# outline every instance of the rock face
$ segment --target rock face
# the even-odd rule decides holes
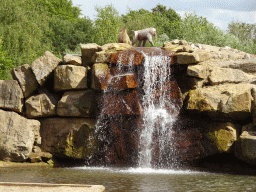
[[[96,121],[94,119],[78,118],[67,119],[65,118],[49,118],[41,120],[42,148],[49,152],[53,153],[55,156],[64,158],[69,157],[78,159],[82,159],[89,158],[97,152],[97,142],[94,135],[95,125]]]
[[[102,50],[100,46],[94,43],[90,43],[92,44],[82,44],[81,47],[82,58],[82,62],[84,66],[89,66],[93,64],[92,59],[93,55],[97,52],[101,51]]]
[[[34,146],[35,137],[39,137],[40,122],[36,120],[30,120],[25,118],[14,112],[9,112],[1,110],[0,111],[0,147],[0,159],[2,160],[17,161],[25,161],[28,157],[32,150],[33,144]]]
[[[26,64],[12,70],[13,80],[0,81],[0,123],[0,160],[23,161],[29,157],[31,161],[37,161],[42,158],[41,151],[47,150],[55,157],[77,159],[93,159],[103,164],[123,166],[128,165],[136,165],[139,152],[139,141],[143,126],[143,116],[145,108],[142,98],[147,96],[143,87],[146,81],[142,75],[145,71],[145,55],[156,55],[164,49],[161,53],[168,61],[167,67],[158,66],[171,72],[170,76],[163,80],[160,69],[155,71],[152,77],[164,81],[161,85],[157,82],[154,86],[155,90],[152,94],[155,102],[160,104],[159,97],[164,94],[164,98],[168,101],[163,108],[169,113],[173,114],[177,119],[172,128],[173,144],[176,148],[178,157],[185,162],[193,162],[212,155],[224,153],[234,153],[237,157],[250,164],[255,164],[255,152],[254,148],[256,117],[256,77],[256,56],[245,53],[238,50],[226,47],[222,48],[208,45],[189,43],[183,40],[174,40],[164,44],[162,48],[134,48],[128,44],[118,43],[111,43],[101,46],[93,43],[81,45],[81,55],[63,54],[63,62],[48,51],[41,57],[35,60],[30,67]],[[152,158],[159,159],[156,149]],[[156,134],[154,135],[155,143],[159,145]],[[39,135],[39,119],[41,123],[40,133]]]
[[[86,89],[87,87],[87,68],[86,68],[82,66],[66,65],[57,66],[54,72],[54,89],[57,91],[65,90],[78,89]]]
[[[251,104],[252,100],[251,91],[254,85],[248,84],[232,84],[230,85],[221,85],[212,87],[200,88],[190,91],[189,94],[187,109],[190,110],[198,111],[206,113],[211,117],[227,119],[230,118],[236,120],[240,119],[242,120],[250,117],[251,113]]]
[[[68,54],[64,54],[63,57],[63,62],[66,64],[70,64],[78,66],[81,66],[82,64],[82,59],[80,55]]]
[[[60,116],[64,116],[83,117],[95,117],[97,112],[98,94],[93,90],[87,90],[83,91],[72,91],[66,92],[58,103],[57,114]]]
[[[21,113],[23,112],[23,107],[24,103],[23,99],[24,97],[21,89],[17,81],[15,80],[0,80],[0,108],[10,110]]]
[[[40,85],[43,85],[46,81],[47,79],[60,62],[61,60],[48,51],[46,51],[43,56],[36,59],[31,65],[32,70],[35,75],[36,79]]]
[[[38,89],[38,84],[34,74],[31,68],[28,64],[23,64],[25,65],[20,66],[16,68],[15,68],[11,71],[13,79],[18,81],[19,84],[23,92],[24,97],[26,98],[29,96]]]
[[[239,131],[242,127],[237,124],[235,124],[228,122],[216,122],[199,118],[196,119],[187,117],[180,120],[175,126],[181,127],[183,128],[177,131],[174,136],[174,141],[175,145],[178,150],[179,155],[184,162],[192,162],[205,157],[216,154],[225,153],[233,153],[235,150],[235,146],[237,139]]]
[[[40,94],[36,96],[32,96],[26,100],[25,104],[26,108],[26,116],[29,118],[36,118],[41,117],[52,116],[56,114],[56,101],[52,101],[46,94]]]
[[[256,152],[255,148],[256,136],[256,132],[255,128],[251,122],[251,124],[245,125],[242,129],[242,133],[238,139],[238,142],[236,148],[236,153],[235,153],[238,158],[250,164],[256,165]]]

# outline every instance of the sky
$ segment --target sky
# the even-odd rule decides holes
[[[163,5],[167,7],[167,9],[171,8],[183,17],[186,12],[195,12],[199,16],[206,17],[208,21],[212,23],[221,29],[226,31],[229,23],[233,21],[239,21],[252,24],[256,24],[256,0],[72,0],[74,6],[78,6],[79,4],[82,11],[83,16],[87,16],[92,20],[96,19],[96,15],[95,6],[104,7],[108,4],[112,4],[116,8],[120,15],[127,14],[129,9],[134,10],[138,10],[142,8],[150,11],[159,4]]]

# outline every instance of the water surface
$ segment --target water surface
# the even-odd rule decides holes
[[[212,191],[223,191],[227,192],[230,191],[234,192],[247,191],[256,191],[256,177],[247,175],[219,174],[206,172],[190,171],[159,170],[147,169],[136,169],[132,168],[126,169],[104,168],[90,168],[86,167],[66,168],[33,167],[22,167],[18,168],[0,168],[0,182],[24,182],[47,183],[80,184],[91,184],[104,185],[107,192],[114,191],[122,191],[161,192],[184,191],[189,192]]]

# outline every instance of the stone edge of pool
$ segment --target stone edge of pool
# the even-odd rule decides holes
[[[0,191],[11,192],[19,192],[23,191],[38,192],[46,191],[49,192],[60,192],[58,191],[67,192],[71,191],[82,192],[105,192],[105,187],[102,185],[93,185],[73,184],[60,184],[40,183],[31,183],[11,182],[0,182]]]

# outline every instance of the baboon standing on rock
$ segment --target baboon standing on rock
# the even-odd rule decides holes
[[[154,28],[147,28],[145,29],[136,31],[132,31],[133,33],[133,41],[132,45],[136,44],[137,41],[139,41],[138,47],[140,47],[142,40],[143,42],[143,48],[145,45],[147,40],[148,41],[149,41],[153,47],[155,47],[153,42],[152,40],[152,36],[156,36],[157,35],[156,33],[156,29]]]
[[[126,43],[131,45],[131,42],[129,37],[127,33],[127,30],[125,28],[121,28],[119,34],[118,42],[121,43]]]

